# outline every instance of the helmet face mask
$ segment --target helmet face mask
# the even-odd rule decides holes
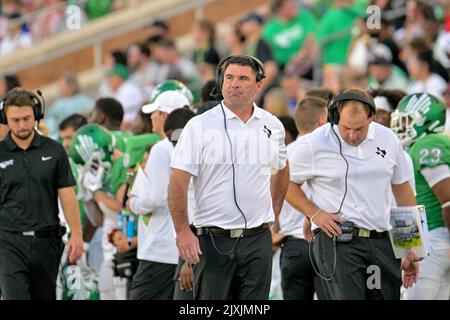
[[[441,100],[432,95],[424,93],[415,93],[404,97],[400,102],[396,110],[391,115],[391,128],[401,141],[404,148],[409,147],[419,139],[429,134],[442,132],[444,130],[445,120],[445,105]]]

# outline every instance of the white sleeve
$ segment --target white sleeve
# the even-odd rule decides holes
[[[301,184],[313,177],[314,164],[313,157],[313,153],[311,143],[307,137],[302,137],[299,141],[298,145],[290,156],[289,158],[290,168],[290,180],[295,183]]]
[[[401,184],[408,181],[414,181],[414,171],[411,158],[403,149],[400,142],[396,136],[396,150],[394,150],[397,154],[397,159],[393,175],[391,182],[393,184]]]
[[[145,171],[148,181],[148,187],[143,194],[133,198],[130,203],[131,208],[134,213],[141,214],[152,212],[157,208],[164,206],[167,202],[167,194],[170,172],[170,153],[159,144],[158,144],[151,150],[149,158],[145,167]]]
[[[203,131],[200,123],[193,121],[196,118],[192,118],[183,129],[182,133],[177,143],[172,157],[171,166],[173,168],[182,170],[187,172],[194,176],[198,176],[202,162],[202,147],[203,143],[202,134]]]
[[[431,168],[425,168],[420,171],[430,187],[431,188],[435,186],[436,184],[445,179],[450,177],[450,169],[448,165],[444,164]]]
[[[278,170],[284,169],[286,165],[288,156],[287,155],[287,149],[285,143],[285,131],[283,126],[281,122],[277,119],[278,123],[278,128],[273,130],[274,140],[272,146],[270,146],[274,148],[273,157],[271,163],[271,167],[274,173]]]

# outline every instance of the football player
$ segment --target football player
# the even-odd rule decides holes
[[[444,129],[446,110],[445,104],[439,99],[432,95],[425,93],[415,93],[404,97],[400,102],[396,110],[391,116],[391,127],[400,139],[413,161],[415,175],[417,198],[417,203],[425,205],[426,210],[431,250],[430,256],[420,262],[420,271],[418,281],[414,287],[407,290],[407,299],[441,299],[448,300],[450,292],[450,238],[449,234],[450,224],[450,137],[443,133]]]

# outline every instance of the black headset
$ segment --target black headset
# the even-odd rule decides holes
[[[0,124],[7,124],[7,119],[5,109],[5,103],[8,98],[12,95],[29,97],[34,103],[33,107],[33,111],[35,119],[38,123],[40,120],[44,118],[45,108],[45,102],[40,102],[45,100],[44,99],[40,90],[37,91],[37,94],[29,91],[13,89],[7,93],[0,102]]]
[[[332,124],[338,125],[340,117],[338,109],[342,101],[355,100],[363,103],[369,107],[369,117],[375,115],[376,109],[374,101],[372,97],[367,97],[361,94],[355,93],[342,93],[332,98],[330,97],[328,101],[328,121]]]
[[[212,91],[210,95],[217,100],[222,100],[222,89],[224,78],[224,67],[230,59],[238,58],[242,58],[247,59],[251,64],[252,69],[256,71],[256,81],[259,82],[265,78],[266,76],[264,68],[264,64],[257,58],[250,55],[244,54],[238,55],[232,55],[225,58],[217,65],[216,72],[216,86]]]

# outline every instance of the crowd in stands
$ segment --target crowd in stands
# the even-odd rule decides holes
[[[10,54],[24,47],[30,47],[33,43],[37,43],[42,40],[65,30],[69,28],[66,23],[67,17],[71,12],[68,8],[72,5],[76,5],[79,9],[81,25],[100,18],[111,12],[122,9],[129,5],[129,1],[121,0],[39,0],[35,1],[25,0],[2,0],[0,7],[0,56]]]

